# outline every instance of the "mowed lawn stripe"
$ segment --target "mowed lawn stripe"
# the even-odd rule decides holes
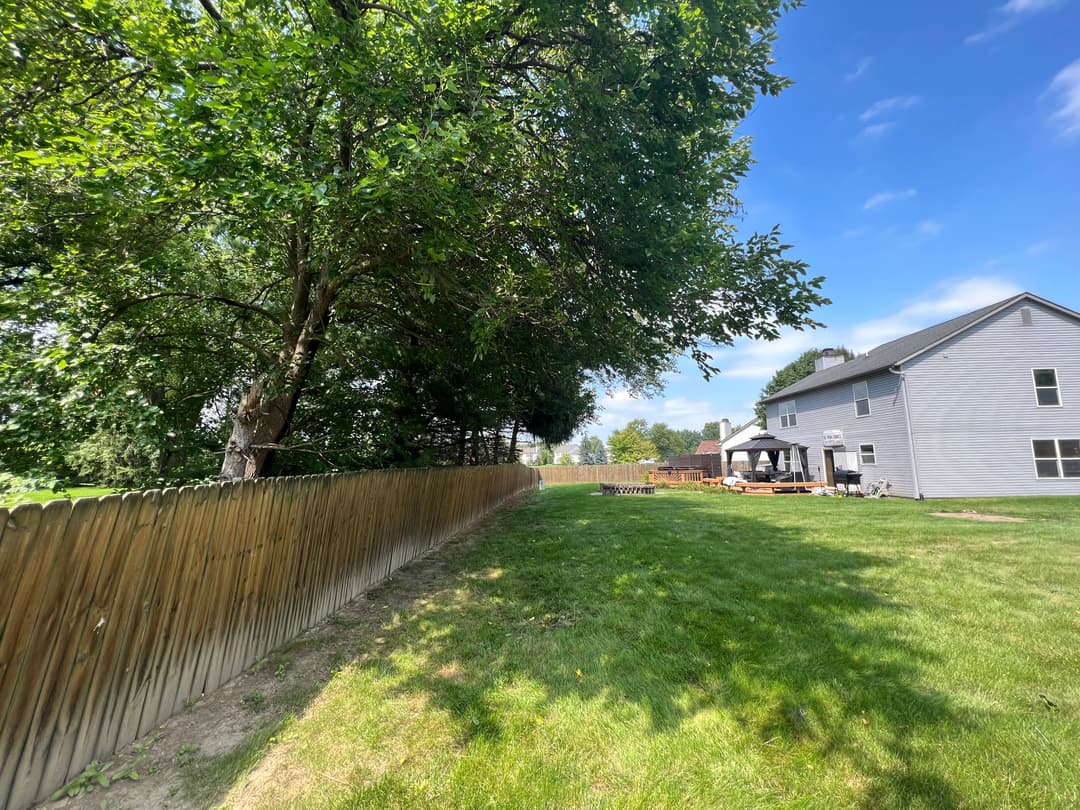
[[[378,635],[365,639],[326,687],[267,743],[254,763],[226,774],[233,787],[203,800],[231,807],[950,807],[1070,807],[1080,805],[1080,635],[1080,499],[1008,499],[927,503],[896,500],[744,497],[713,492],[662,490],[654,496],[600,498],[586,485],[548,488],[496,520],[475,542],[453,546],[412,567],[371,594],[371,611],[386,603]],[[1024,523],[979,523],[931,516],[930,511],[965,509],[1023,517]],[[441,566],[440,576],[409,584],[425,566]]]

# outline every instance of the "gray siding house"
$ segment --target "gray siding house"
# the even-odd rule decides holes
[[[817,372],[765,399],[768,431],[782,439],[809,447],[809,475],[831,480],[835,468],[858,471],[864,484],[884,478],[890,482],[890,494],[918,498],[978,497],[1013,495],[1080,495],[1080,314],[1027,292],[880,346],[846,363],[829,357]]]

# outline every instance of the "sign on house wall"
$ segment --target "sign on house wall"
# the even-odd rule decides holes
[[[823,445],[826,447],[840,447],[844,446],[844,438],[842,430],[828,430],[823,432]]]

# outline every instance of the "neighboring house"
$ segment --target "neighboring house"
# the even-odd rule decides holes
[[[574,464],[580,463],[580,445],[575,443],[565,443],[559,445],[553,449],[555,463],[559,463],[559,460],[565,456],[569,456]]]
[[[698,455],[721,454],[722,452],[721,440],[702,440],[697,447],[694,453]]]
[[[521,443],[518,447],[521,463],[527,465],[533,465],[538,463],[542,452],[545,446],[543,442]],[[580,446],[575,443],[565,443],[552,448],[553,459],[556,463],[565,454],[570,456],[574,464],[580,463]]]
[[[764,430],[755,419],[733,429],[729,420],[725,418],[720,421],[721,440],[704,440],[700,442],[696,450],[696,454],[703,455],[717,454],[723,458],[724,451],[728,448],[748,441]],[[748,460],[744,457],[738,457],[732,460],[736,469],[748,470]],[[764,469],[769,465],[768,457],[763,457],[758,465],[758,469]]]
[[[765,399],[769,431],[779,438],[808,446],[809,474],[829,478],[834,468],[861,472],[863,483],[888,478],[891,494],[926,498],[1022,495],[1080,494],[1080,314],[1030,293],[1024,293],[885,344],[847,362],[826,358],[826,367]]]

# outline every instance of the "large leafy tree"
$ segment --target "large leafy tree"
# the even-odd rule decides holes
[[[806,351],[793,361],[778,370],[763,388],[760,395],[760,399],[770,396],[799,381],[809,376],[815,372],[816,362],[824,350],[813,348]],[[759,401],[755,407],[755,414],[757,421],[763,428],[766,424],[766,411],[764,403]],[[846,361],[855,358],[854,353],[844,347],[839,347],[832,350]]]
[[[805,327],[822,296],[774,231],[738,239],[729,218],[740,209],[735,187],[751,163],[749,144],[734,131],[759,94],[777,94],[786,84],[768,66],[781,0],[743,2],[424,0],[198,3],[116,0],[72,4],[34,0],[4,3],[0,79],[9,93],[0,112],[0,144],[5,198],[0,204],[0,282],[24,314],[4,356],[50,358],[60,386],[82,393],[92,431],[69,438],[77,444],[98,432],[155,446],[158,469],[169,467],[170,444],[203,447],[215,428],[224,447],[221,476],[264,475],[280,450],[364,448],[393,464],[445,443],[444,460],[489,440],[496,461],[503,431],[522,427],[553,442],[566,438],[592,411],[586,383],[620,381],[647,388],[682,350],[712,373],[698,340],[729,344],[739,335],[772,339],[782,326]],[[327,404],[336,394],[365,411],[334,416]],[[5,406],[32,422],[28,403]],[[222,426],[211,419],[225,405],[231,414]]]
[[[656,422],[649,427],[646,435],[656,448],[659,457],[665,459],[673,456],[686,454],[691,451],[682,435],[677,431],[671,428],[666,423]]]

